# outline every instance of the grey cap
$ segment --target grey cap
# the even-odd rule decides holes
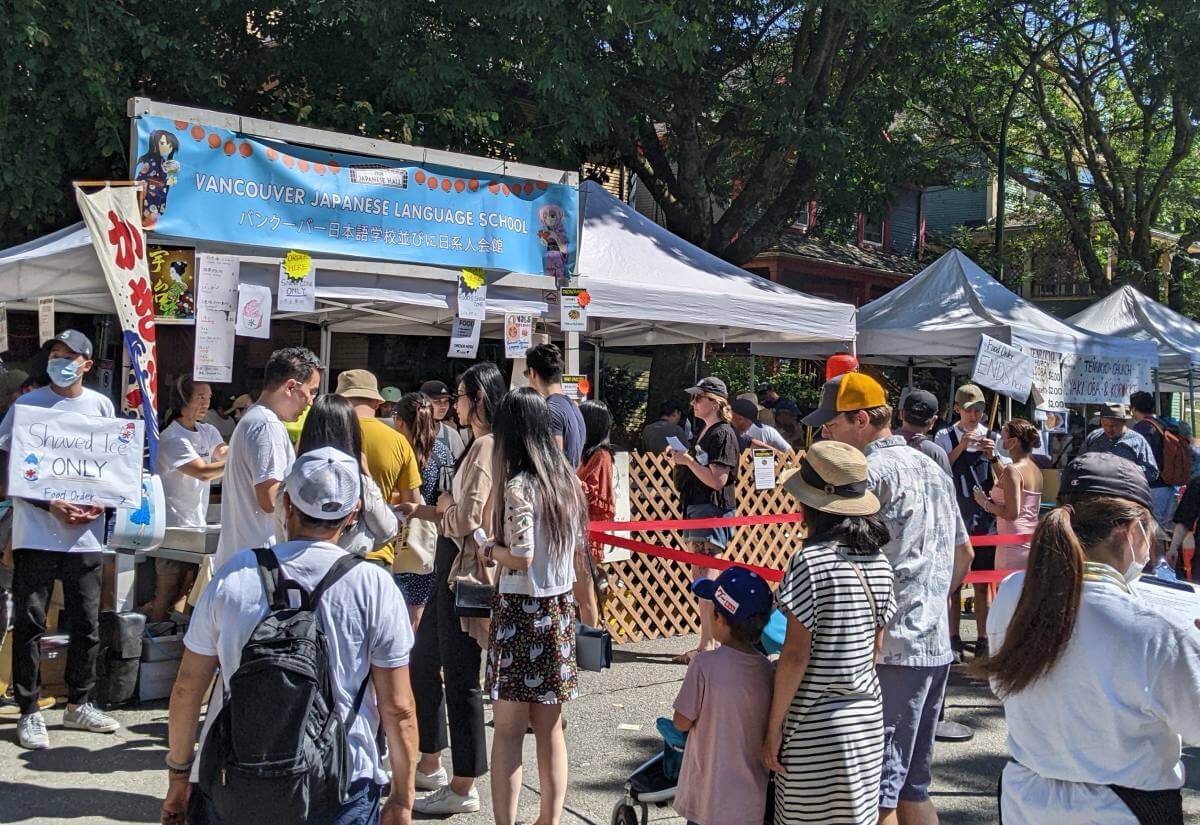
[[[82,333],[73,329],[69,329],[60,333],[46,343],[47,348],[55,342],[62,342],[73,352],[91,360],[93,356],[93,349],[91,341]]]
[[[722,379],[710,376],[702,379],[694,386],[685,391],[691,395],[707,394],[727,399],[728,397],[728,391],[725,383]]]
[[[331,447],[323,447],[302,454],[295,461],[285,481],[285,489],[293,506],[312,518],[333,521],[343,519],[353,511],[361,496],[360,462],[343,452]]]

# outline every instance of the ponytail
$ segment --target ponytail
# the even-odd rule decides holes
[[[1027,570],[1020,597],[1006,632],[1003,647],[971,668],[976,674],[990,679],[1000,698],[1022,691],[1047,673],[1060,658],[1072,636],[1081,600],[1084,567],[1090,551],[1106,544],[1116,528],[1135,520],[1146,523],[1148,511],[1140,505],[1125,499],[1095,496],[1063,496],[1071,501],[1055,508],[1041,521],[1032,538]]]

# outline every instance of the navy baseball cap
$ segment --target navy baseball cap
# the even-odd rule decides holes
[[[723,571],[715,580],[703,578],[695,581],[691,589],[698,597],[714,602],[716,608],[732,623],[742,624],[759,615],[767,616],[773,608],[773,595],[765,580],[758,574],[744,567],[732,566]]]
[[[1061,473],[1060,497],[1067,494],[1107,496],[1125,499],[1140,504],[1150,510],[1154,509],[1149,486],[1142,468],[1128,459],[1110,453],[1092,452],[1073,459]]]
[[[91,341],[82,333],[73,329],[68,329],[58,334],[43,345],[47,349],[57,342],[63,343],[73,352],[89,360],[93,358],[93,350]]]

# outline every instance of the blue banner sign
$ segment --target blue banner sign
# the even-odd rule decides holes
[[[142,214],[145,229],[165,236],[305,251],[347,257],[373,258],[454,267],[482,268],[566,277],[575,264],[578,217],[578,189],[574,186],[533,181],[435,165],[418,165],[336,152],[249,137],[223,129],[163,118],[138,117],[134,177],[147,183]]]

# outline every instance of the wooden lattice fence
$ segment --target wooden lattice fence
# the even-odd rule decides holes
[[[605,610],[610,631],[619,643],[674,636],[698,631],[699,621],[695,599],[689,592],[690,568],[685,564],[634,552],[631,559],[604,564],[611,585]],[[679,496],[673,478],[673,466],[666,453],[632,453],[629,464],[630,519],[635,521],[682,518]],[[798,523],[742,526],[735,529],[733,541],[723,558],[781,570],[798,545]],[[777,484],[772,491],[756,491],[751,452],[742,452],[736,491],[738,516],[749,516],[799,512],[797,502]],[[633,531],[632,539],[671,548],[686,549],[680,531]],[[776,476],[796,466],[801,453],[777,454]]]

